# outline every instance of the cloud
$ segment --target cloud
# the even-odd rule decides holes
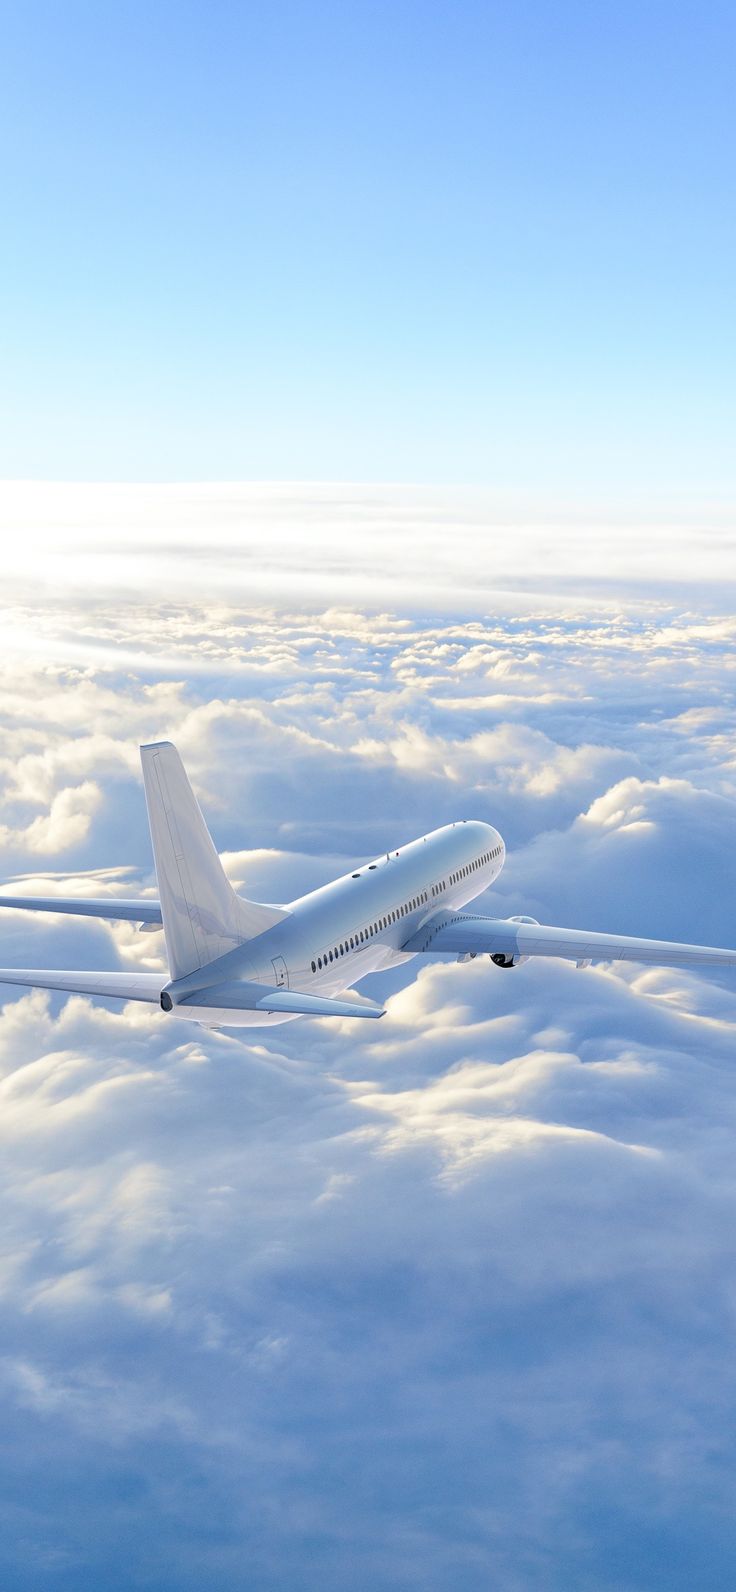
[[[630,503],[618,503],[604,516],[597,505],[580,502],[556,507],[525,493],[394,484],[276,483],[123,484],[6,482],[0,488],[0,523],[8,547],[7,576],[34,603],[39,569],[60,589],[97,593],[115,601],[156,591],[168,605],[196,595],[224,605],[245,601],[255,606],[328,608],[338,616],[354,608],[358,590],[361,606],[390,612],[483,613],[499,595],[519,607],[554,598],[558,613],[563,603],[622,597],[700,592],[720,609],[733,581],[732,531],[725,509],[681,500],[643,527]]]
[[[0,1546],[3,1585],[75,1588],[242,1586],[243,1567],[258,1588],[407,1587],[612,1592],[673,1588],[731,1584],[735,1567],[733,1275],[736,989],[730,976],[617,966],[584,970],[538,962],[504,973],[488,961],[416,962],[364,987],[387,1001],[381,1024],[299,1022],[262,1036],[194,1030],[157,1010],[6,991],[0,1015],[0,1315],[4,1448]],[[180,744],[231,876],[257,898],[282,900],[339,873],[353,860],[456,816],[480,815],[498,824],[510,846],[506,870],[482,907],[601,928],[733,942],[734,728],[728,624],[719,612],[567,602],[509,611],[361,613],[343,598],[317,612],[218,603],[112,604],[88,593],[34,614],[27,644],[5,650],[2,703],[9,732],[0,767],[6,893],[141,894],[155,891],[136,743],[168,734]],[[161,965],[162,939],[118,926],[3,911],[4,959],[23,965]]]

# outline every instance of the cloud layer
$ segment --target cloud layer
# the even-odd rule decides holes
[[[505,974],[487,962],[414,964],[372,985],[388,1002],[382,1024],[302,1022],[261,1039],[196,1031],[157,1012],[6,991],[0,1023],[3,1472],[0,1554],[3,1585],[72,1588],[321,1588],[617,1592],[732,1586],[736,1570],[734,1309],[736,988],[729,976],[532,964]],[[456,816],[489,818],[506,836],[510,859],[488,908],[596,928],[735,942],[733,624],[717,612],[568,604],[475,617],[191,605],[107,604],[98,597],[8,616],[8,634],[25,638],[3,663],[0,846],[8,893],[140,893],[153,887],[136,742],[166,734],[178,742],[230,872],[252,895],[282,900],[343,870],[348,862]],[[3,912],[4,961],[35,965],[157,965],[161,936]]]

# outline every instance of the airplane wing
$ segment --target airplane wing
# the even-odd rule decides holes
[[[137,900],[129,898],[37,897],[20,897],[0,894],[0,907],[97,917],[105,919],[127,920],[156,927],[162,927],[160,902],[151,899]]]
[[[558,957],[577,961],[628,961],[665,966],[736,966],[736,950],[542,925],[530,920],[497,919],[458,913],[438,913],[424,924],[402,947],[403,951],[428,954],[453,953],[474,955],[484,953],[505,958],[509,961],[532,956]]]

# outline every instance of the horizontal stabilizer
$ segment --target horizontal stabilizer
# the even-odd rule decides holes
[[[159,901],[150,899],[136,900],[131,898],[35,897],[19,897],[0,894],[0,907],[24,910],[97,917],[102,919],[125,920],[157,927],[163,926]]]
[[[40,969],[0,969],[0,984],[12,984],[127,1000],[136,1000],[158,1003],[165,976],[157,973],[137,972],[113,972],[52,970]]]
[[[314,995],[283,988],[269,988],[256,982],[238,981],[207,987],[199,991],[195,990],[184,996],[177,1004],[196,1008],[246,1010],[310,1016],[356,1017],[379,1018],[384,1015],[383,1009],[371,1003],[340,1000],[320,995]]]

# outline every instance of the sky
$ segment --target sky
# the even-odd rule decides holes
[[[33,0],[4,10],[0,117],[3,151],[2,345],[0,475],[9,478],[136,481],[285,480],[480,484],[553,502],[622,500],[633,517],[685,500],[692,520],[733,501],[734,213],[732,200],[734,12],[726,3],[538,3],[294,0],[247,4],[131,3],[119,7]]]
[[[733,8],[724,4],[420,3],[29,3],[5,7],[0,81],[3,243],[0,252],[0,895],[156,895],[137,746],[164,737],[178,745],[230,878],[249,898],[283,902],[447,821],[474,817],[497,825],[508,846],[505,870],[478,910],[563,925],[724,945],[736,943],[736,549],[733,530]],[[417,959],[360,987],[387,1007],[380,1024],[309,1019],[267,1031],[205,1031],[149,1008],[0,986],[0,1584],[7,1592],[490,1592],[731,1592],[736,1580],[735,984],[732,975],[611,964],[579,969],[537,958],[517,969]],[[165,969],[160,933],[0,908],[3,966]]]

